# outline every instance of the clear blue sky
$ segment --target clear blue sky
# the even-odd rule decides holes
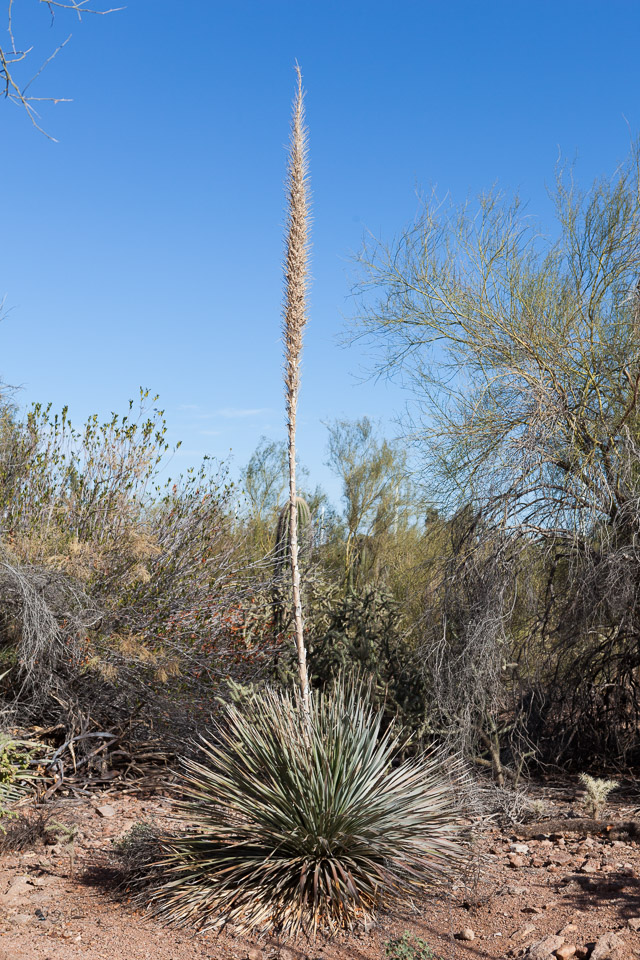
[[[404,399],[397,388],[357,380],[368,359],[357,348],[343,349],[336,344],[350,311],[350,259],[365,229],[389,237],[414,215],[417,187],[436,186],[460,199],[496,182],[530,199],[529,211],[544,217],[550,212],[545,190],[559,152],[578,159],[581,179],[612,171],[640,129],[640,2],[629,0],[529,2],[326,0],[130,0],[124,11],[78,22],[60,14],[53,26],[38,0],[16,0],[15,39],[33,47],[33,69],[71,32],[71,41],[36,82],[35,94],[71,97],[74,103],[42,107],[42,122],[57,144],[37,133],[17,106],[0,100],[2,207],[0,293],[10,311],[0,327],[3,381],[23,386],[19,400],[69,404],[73,419],[122,409],[142,384],[160,394],[173,438],[185,441],[176,465],[187,466],[205,453],[245,463],[261,435],[284,437],[280,334],[283,181],[295,59],[301,63],[307,94],[314,213],[311,317],[305,352],[300,427],[301,457],[335,496],[324,462],[324,420],[338,416],[382,418],[390,435]]]

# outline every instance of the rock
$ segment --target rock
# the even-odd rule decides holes
[[[17,914],[12,916],[10,922],[14,925],[20,925],[20,926],[28,924],[32,918],[30,914]]]
[[[463,941],[471,941],[475,939],[475,933],[470,927],[466,927],[461,930],[454,935],[456,939]]]
[[[529,854],[530,850],[529,846],[524,843],[510,843],[510,850],[515,853],[524,855]]]
[[[509,866],[513,868],[520,868],[525,866],[525,862],[523,858],[519,855],[515,853],[509,853],[508,858]]]
[[[527,939],[530,939],[536,931],[536,927],[530,923],[525,925],[516,931],[512,935],[512,939],[520,942]]]
[[[585,874],[592,874],[597,872],[600,870],[600,866],[598,862],[592,859],[586,859],[579,868],[579,872]]]
[[[555,957],[559,960],[569,960],[575,956],[576,952],[576,948],[575,944],[567,943],[562,945],[559,949],[555,951]]]
[[[111,818],[115,816],[116,812],[115,808],[109,804],[103,804],[95,807],[96,812],[100,817],[105,818]]]
[[[21,903],[27,903],[29,900],[29,895],[33,893],[33,889],[28,876],[17,876],[12,881],[6,893],[0,897],[0,903],[6,906],[17,905]]]
[[[249,949],[247,953],[247,960],[262,960],[263,956],[263,952],[259,949],[254,947]]]
[[[590,960],[607,960],[607,958],[613,958],[617,955],[617,951],[623,947],[623,941],[614,932],[609,932],[598,939],[590,956]]]
[[[550,935],[544,938],[531,946],[526,955],[529,960],[549,960],[558,949],[563,945],[564,941],[562,937]]]
[[[566,938],[575,935],[578,931],[578,927],[572,923],[567,923],[562,929],[558,931],[558,936],[562,936]]]
[[[549,853],[548,858],[551,863],[560,864],[567,864],[572,862],[572,855],[565,850],[560,849],[558,850],[554,850]]]
[[[636,917],[632,917],[628,919],[628,925],[631,930],[636,931],[640,931],[640,916]]]

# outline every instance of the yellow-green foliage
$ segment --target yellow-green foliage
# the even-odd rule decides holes
[[[44,749],[42,744],[13,738],[4,734],[0,734],[0,818],[11,815],[11,806],[27,793],[37,778],[41,775],[40,770],[34,767],[35,758],[39,752],[40,756]]]

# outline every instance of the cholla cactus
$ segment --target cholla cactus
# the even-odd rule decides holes
[[[619,786],[619,781],[594,778],[584,773],[580,775],[580,780],[583,784],[585,788],[585,793],[582,802],[588,814],[596,819],[600,819],[610,793]]]

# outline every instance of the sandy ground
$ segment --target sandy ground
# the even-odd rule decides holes
[[[385,957],[393,942],[406,933],[427,943],[435,958],[495,958],[564,956],[591,956],[596,960],[629,960],[640,955],[640,848],[637,843],[580,836],[570,832],[571,820],[563,832],[547,836],[541,820],[539,839],[521,841],[508,829],[488,828],[479,840],[472,875],[425,900],[383,917],[366,935],[290,944],[237,938],[229,933],[217,936],[166,928],[112,896],[108,883],[107,856],[111,843],[135,823],[144,820],[165,821],[169,812],[168,802],[160,797],[114,796],[102,800],[60,800],[51,818],[78,830],[73,844],[61,839],[56,843],[0,857],[0,960],[77,960],[198,960],[204,958],[307,960],[371,960]],[[621,804],[611,810],[616,819],[629,818],[635,807]],[[571,804],[555,804],[554,814],[570,812]],[[106,817],[97,810],[107,804]]]

